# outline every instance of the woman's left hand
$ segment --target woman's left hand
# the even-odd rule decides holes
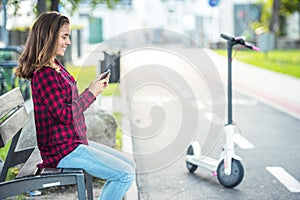
[[[90,83],[89,87],[88,87],[91,92],[96,96],[97,96],[102,93],[102,92],[108,85],[109,80],[110,76],[110,73],[106,78],[102,79],[101,79],[104,74],[103,73],[99,75],[95,80]]]

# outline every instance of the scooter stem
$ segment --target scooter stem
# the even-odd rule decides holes
[[[228,95],[227,93],[228,99],[228,110],[227,108],[228,115],[227,120],[228,118],[228,125],[233,123],[232,116],[232,48],[234,44],[233,44],[231,40],[227,40],[227,46],[228,68]]]

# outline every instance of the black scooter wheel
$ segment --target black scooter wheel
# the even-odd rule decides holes
[[[217,168],[217,177],[220,184],[227,188],[233,188],[240,184],[244,176],[244,169],[240,161],[235,159],[232,159],[231,173],[230,175],[226,175],[224,172],[224,160],[222,160],[219,164]]]
[[[190,173],[191,173],[195,172],[198,166],[191,163],[187,161],[186,162],[186,166]],[[187,150],[187,155],[195,155],[195,151],[193,147],[193,145],[190,145]]]

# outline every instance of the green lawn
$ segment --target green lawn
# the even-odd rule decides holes
[[[300,78],[300,50],[292,49],[294,50],[276,50],[268,52],[268,53],[252,51],[248,50],[242,50],[238,51],[234,58],[235,59],[263,68],[277,72],[287,74],[295,77]],[[226,50],[216,50],[214,51],[222,55],[227,55]],[[235,50],[234,49],[233,54],[234,55],[235,54]]]
[[[79,91],[81,92],[89,86],[90,82],[94,80],[96,77],[96,68],[95,66],[77,67],[72,67],[68,66],[67,69],[74,77],[76,79]],[[107,88],[103,91],[102,95],[105,96],[112,96],[112,95],[116,96],[120,96],[119,84],[117,83],[110,83]]]

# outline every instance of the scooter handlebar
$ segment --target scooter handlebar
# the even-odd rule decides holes
[[[244,46],[246,46],[246,47],[255,51],[260,51],[260,48],[250,43],[246,42],[245,42]]]
[[[255,46],[255,45],[252,44],[245,41],[244,37],[234,37],[226,35],[222,33],[220,36],[224,39],[230,41],[234,41],[238,44],[240,44],[248,48],[256,51],[260,51],[260,48]]]
[[[222,33],[220,36],[226,40],[234,40],[234,38],[230,36],[226,35]]]

